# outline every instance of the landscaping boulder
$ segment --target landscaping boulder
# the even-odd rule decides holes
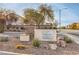
[[[65,37],[62,36],[58,37],[57,41],[57,45],[61,47],[66,47],[66,41],[65,43],[64,38]]]
[[[49,49],[50,49],[49,45],[45,43],[43,44],[41,44],[41,48],[44,48],[48,50]]]
[[[57,45],[55,44],[49,44],[49,45],[52,50],[56,50],[57,49]]]

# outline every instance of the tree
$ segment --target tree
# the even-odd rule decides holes
[[[34,20],[38,26],[44,22],[44,18],[41,14],[36,12],[35,15],[35,19]]]
[[[43,4],[39,6],[39,11],[44,17],[44,19],[47,15],[49,20],[49,16],[52,20],[53,22],[54,18],[54,12],[51,7],[52,6],[48,6],[45,4]]]
[[[5,13],[6,10],[2,8],[0,8],[0,24],[4,24],[3,25],[7,22],[5,22],[6,17],[4,13]]]
[[[16,22],[18,18],[15,12],[14,11],[2,8],[0,8],[0,23],[5,24],[6,24],[6,22],[10,23],[11,24],[14,20]]]
[[[16,14],[14,13],[9,13],[8,16],[9,14],[9,18],[11,21],[15,21],[16,22],[18,18]]]
[[[12,22],[16,22],[18,19],[18,17],[15,12],[12,12],[8,13],[6,17],[7,17],[7,20],[6,20],[8,23],[8,25],[12,23]]]
[[[0,33],[3,33],[4,31],[5,26],[6,22],[6,15],[4,14],[6,10],[7,9],[0,8]]]
[[[24,22],[27,23],[32,22],[29,24],[33,24],[34,25],[35,24],[39,26],[42,22],[43,22],[44,18],[41,14],[36,11],[38,10],[32,9],[25,9],[24,11],[24,15],[25,17]]]
[[[29,9],[24,9],[24,17],[25,17],[24,21],[25,23],[29,23],[32,24],[34,20],[34,16],[35,10],[33,9],[27,8]]]

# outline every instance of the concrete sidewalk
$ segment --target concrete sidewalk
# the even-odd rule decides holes
[[[61,34],[66,36],[70,38],[71,38],[71,41],[72,39],[75,43],[79,44],[79,37],[71,34],[65,33],[61,33]]]

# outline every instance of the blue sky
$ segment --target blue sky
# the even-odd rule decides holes
[[[55,19],[58,21],[59,21],[59,9],[62,9],[61,16],[61,20],[63,21],[61,21],[63,26],[69,24],[70,24],[74,22],[79,22],[79,4],[77,3],[64,3],[66,4],[62,3],[64,4],[60,3],[59,4],[57,3],[52,3],[47,5],[51,5],[53,10],[54,10]],[[38,8],[40,4],[38,3],[0,3],[0,7],[3,8],[11,9],[12,10],[16,11],[17,14],[22,15],[23,15],[23,9],[28,8],[33,8],[38,9]],[[68,9],[63,9],[63,8],[67,8]]]

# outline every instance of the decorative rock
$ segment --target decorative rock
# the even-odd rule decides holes
[[[49,45],[52,50],[56,50],[57,49],[57,45],[55,44],[49,44]]]
[[[43,44],[42,43],[41,48],[44,48],[48,50],[49,49],[50,49],[49,45],[45,44]]]
[[[61,47],[66,47],[66,44],[64,40],[61,40]]]
[[[44,48],[48,50],[50,48],[48,46],[44,46]]]
[[[57,41],[57,45],[61,47],[65,47],[66,45],[65,40],[64,42],[64,37],[62,36],[60,37],[58,37]]]
[[[60,39],[64,40],[64,37],[62,36],[60,36],[59,35],[58,40],[62,40]]]

